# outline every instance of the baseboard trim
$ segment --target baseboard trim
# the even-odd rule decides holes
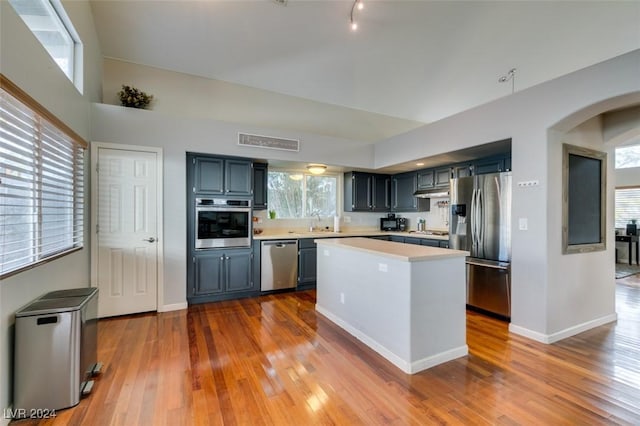
[[[551,334],[544,334],[512,324],[509,325],[509,331],[515,334],[517,334],[545,344],[551,344],[591,329],[602,325],[617,321],[617,314],[613,313],[605,316],[573,326]]]
[[[363,333],[320,305],[316,304],[316,311],[324,316],[379,354],[401,370],[408,374],[413,374],[445,362],[468,355],[468,347],[466,345],[433,355],[410,363],[394,353],[369,336]]]
[[[180,303],[179,303],[164,305],[158,309],[158,312],[167,312],[180,310],[187,309],[188,307],[188,303],[186,302],[182,302]]]

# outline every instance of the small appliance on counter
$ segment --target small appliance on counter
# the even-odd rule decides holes
[[[408,222],[406,218],[398,217],[393,213],[389,213],[385,218],[380,218],[380,231],[394,231],[399,232],[397,231],[403,232],[408,229]]]

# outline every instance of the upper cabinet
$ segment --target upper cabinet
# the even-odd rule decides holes
[[[499,157],[493,157],[474,161],[473,166],[473,174],[476,175],[491,173],[497,173],[505,171],[505,159],[503,155]]]
[[[253,210],[267,210],[267,196],[268,174],[268,168],[266,163],[253,163]]]
[[[205,157],[194,157],[192,163],[194,167],[194,193],[213,194],[224,194],[224,160],[219,158]]]
[[[434,170],[434,187],[449,187],[451,175],[452,175],[452,167],[443,167]]]
[[[194,181],[193,182],[193,192],[198,194],[209,195],[236,196],[251,196],[253,178],[251,161],[242,159],[233,159],[202,155],[194,155],[192,159]]]
[[[430,200],[423,198],[417,198],[413,195],[418,188],[418,172],[409,172],[392,176],[392,187],[391,191],[392,195],[392,211],[399,212],[407,212],[430,211]]]
[[[390,192],[390,186],[391,178],[389,175],[375,174],[356,172],[348,172],[344,174],[344,210],[351,212],[386,212],[390,211],[390,201],[391,197]]]

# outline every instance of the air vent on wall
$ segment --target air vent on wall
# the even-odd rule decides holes
[[[285,139],[259,135],[255,135],[239,133],[238,145],[254,147],[299,152],[299,140]]]

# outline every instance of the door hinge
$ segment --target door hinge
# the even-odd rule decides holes
[[[96,163],[96,173],[99,173],[99,163]]]
[[[99,232],[99,224],[96,224],[96,234],[100,233]]]

